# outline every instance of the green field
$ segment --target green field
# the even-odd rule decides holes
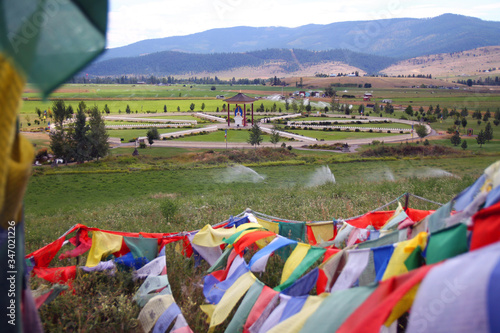
[[[202,135],[188,136],[180,138],[176,138],[175,140],[182,141],[189,141],[212,142],[225,142],[225,131],[220,130]],[[227,135],[227,142],[247,142],[250,134],[249,130],[228,130]],[[270,142],[270,136],[266,134],[263,134],[263,142]]]
[[[109,136],[110,137],[123,138],[125,143],[134,138],[143,137],[147,136],[146,135],[148,130],[149,129],[146,128],[142,129],[111,129],[113,130],[108,129],[107,132]],[[159,128],[158,130],[159,134],[169,133],[181,131],[186,130],[182,128]]]
[[[309,130],[286,130],[289,132],[318,139],[319,140],[346,140],[351,139],[374,138],[385,137],[389,136],[400,135],[399,133],[395,134],[391,133],[376,133],[362,132],[358,132],[350,131],[352,132],[336,131],[331,131]]]

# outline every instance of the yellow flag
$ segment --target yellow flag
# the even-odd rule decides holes
[[[217,305],[213,311],[210,322],[209,332],[213,332],[216,326],[220,325],[227,317],[231,312],[241,298],[248,290],[256,280],[255,276],[251,272],[247,272],[239,277],[235,282],[224,294],[220,301]],[[205,310],[211,311],[211,309],[207,309]]]
[[[93,267],[97,265],[102,259],[102,258],[120,250],[122,245],[123,236],[107,233],[100,231],[94,231],[92,237],[92,245],[87,258],[86,266]]]
[[[295,269],[300,264],[307,254],[307,253],[311,247],[309,244],[301,243],[299,242],[287,260],[284,266],[283,270],[280,284],[284,283],[290,276]]]
[[[423,251],[425,249],[427,241],[427,232],[421,232],[414,238],[410,240],[404,241],[399,243],[395,249],[391,257],[385,272],[383,276],[382,280],[385,280],[391,277],[400,275],[408,272],[408,269],[406,268],[405,261],[416,248],[416,247],[420,247]]]

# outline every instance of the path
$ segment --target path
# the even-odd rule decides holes
[[[310,138],[303,141],[288,141],[284,143],[288,146],[291,146],[298,149],[309,150],[306,146],[316,143],[323,145],[330,145],[338,143],[348,143],[350,147],[350,152],[352,152],[360,146],[369,144],[374,140],[382,141],[386,143],[391,143],[408,141],[421,139],[415,133],[413,139],[411,134],[406,134],[383,137],[342,140],[329,140],[321,141]],[[168,140],[158,140],[154,142],[154,147],[200,148],[211,149],[226,149],[226,142],[212,142]],[[418,122],[399,119],[363,116],[363,119],[382,121],[386,119],[396,123],[402,123],[412,125],[420,124]],[[255,148],[248,143],[244,142],[238,143],[228,142],[227,149],[246,149]],[[211,124],[205,127],[196,130],[203,130],[203,128],[216,126],[219,129],[235,129],[235,126],[228,127],[226,123],[219,123],[215,124]],[[260,126],[264,128],[266,132],[270,131],[273,125],[260,123]],[[438,135],[429,125],[424,124],[427,128],[430,136]],[[264,142],[259,147],[276,147],[272,143]],[[135,143],[122,143],[118,146],[124,147],[131,146],[135,146]],[[170,132],[168,136],[176,136],[180,134],[179,132]],[[351,119],[352,116],[334,115],[336,117],[342,117]],[[124,115],[124,117],[129,117],[129,115]],[[157,113],[149,116],[158,115]],[[326,150],[332,152],[339,152],[335,151]],[[168,115],[174,115],[173,112]],[[116,118],[120,116],[112,116]],[[358,115],[356,119],[360,118]],[[312,119],[316,117],[309,117]],[[317,117],[320,121],[321,118]],[[281,145],[280,142],[277,146]],[[143,114],[139,116],[145,116]]]

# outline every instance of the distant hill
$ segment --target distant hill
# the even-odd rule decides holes
[[[444,53],[422,56],[401,61],[386,68],[380,72],[391,76],[404,75],[426,75],[430,74],[434,77],[446,77],[452,80],[456,80],[462,76],[500,76],[500,46],[489,46],[458,52]]]
[[[358,52],[404,59],[430,54],[457,52],[485,46],[500,45],[500,22],[486,21],[476,18],[452,14],[445,14],[437,17],[425,19],[401,18],[367,21],[355,21],[334,23],[325,25],[312,24],[295,28],[273,27],[239,27],[216,29],[189,35],[146,40],[120,47],[107,50],[97,61],[101,61],[114,58],[131,57],[165,51],[174,51],[203,54],[233,52],[248,52],[272,48],[287,49],[301,49],[313,51],[324,51],[334,49],[345,49]]]
[[[395,59],[388,57],[369,55],[346,50],[311,51],[296,49],[267,49],[263,50],[241,53],[228,53],[198,54],[169,51],[159,52],[137,57],[132,57],[111,59],[95,63],[84,70],[87,74],[98,76],[144,75],[166,76],[171,75],[191,75],[195,76],[210,75],[215,75],[219,72],[242,68],[247,68],[272,67],[272,71],[263,75],[267,77],[277,75],[281,76],[302,71],[309,75],[314,75],[314,72],[310,73],[305,69],[314,67],[314,71],[325,70],[332,71],[336,69],[343,73],[358,71],[365,73],[374,73],[395,63]],[[335,64],[336,66],[325,66],[325,64]],[[327,75],[331,72],[322,72]]]

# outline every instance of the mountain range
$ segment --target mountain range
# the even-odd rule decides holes
[[[292,71],[306,59],[305,63],[316,63],[324,61],[341,62],[361,69],[369,73],[374,73],[398,61],[424,55],[457,52],[485,46],[500,45],[500,22],[482,20],[477,18],[452,14],[444,14],[431,19],[400,18],[366,21],[341,22],[324,25],[311,24],[295,28],[275,27],[238,27],[215,29],[189,35],[145,40],[121,47],[109,49],[92,65],[86,70],[89,74],[98,75],[148,74],[171,75],[185,73],[210,72],[242,66],[258,66],[271,62],[280,63],[281,69]]]

